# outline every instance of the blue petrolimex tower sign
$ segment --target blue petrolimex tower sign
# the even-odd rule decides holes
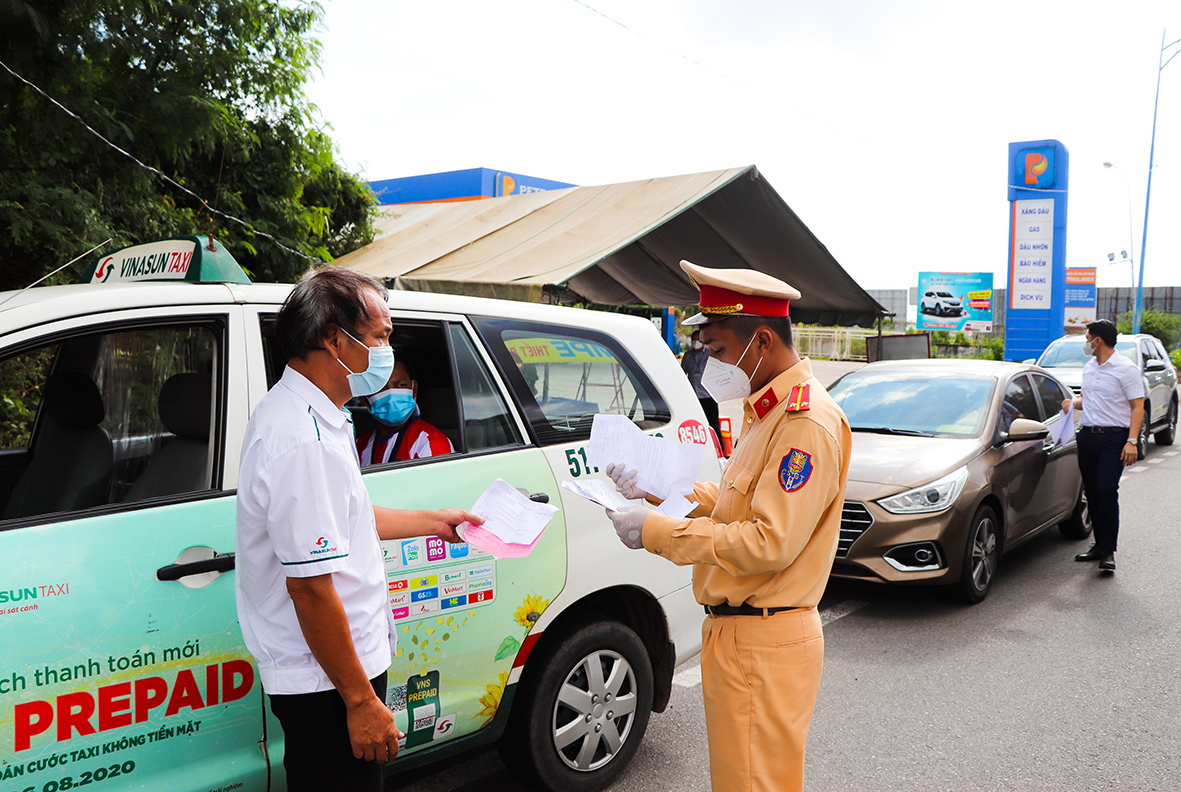
[[[1063,335],[1066,285],[1066,243],[1069,155],[1064,145],[1055,140],[1009,143],[1007,195],[1011,207],[1008,246],[1008,281],[1005,329],[1005,359],[1018,361],[1038,357],[1051,341]]]

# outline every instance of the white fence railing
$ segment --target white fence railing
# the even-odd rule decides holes
[[[797,352],[803,356],[835,360],[866,361],[865,339],[878,335],[875,329],[847,328],[813,328],[792,326],[793,339]]]

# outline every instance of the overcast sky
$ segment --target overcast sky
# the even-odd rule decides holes
[[[419,0],[326,0],[323,70],[309,90],[349,167],[374,180],[482,166],[588,186],[754,164],[843,266],[867,289],[915,286],[919,271],[991,271],[1002,288],[1007,264],[1008,205],[1005,191],[1008,142],[1054,138],[1071,152],[1067,265],[1098,267],[1099,286],[1130,286],[1129,264],[1107,264],[1107,254],[1132,247],[1139,264],[1158,60],[1163,29],[1171,29],[1167,41],[1181,40],[1181,1],[1009,2],[730,0]],[[1181,63],[1181,56],[1162,71],[1144,284],[1181,286]]]

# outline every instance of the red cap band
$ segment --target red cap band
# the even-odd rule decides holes
[[[789,313],[789,299],[783,298],[748,295],[720,287],[709,285],[700,285],[700,312],[708,314],[748,314],[769,317],[787,317]]]

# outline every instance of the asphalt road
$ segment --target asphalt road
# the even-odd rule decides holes
[[[962,605],[936,588],[888,588],[861,583],[832,582],[820,607],[826,623],[826,665],[808,748],[807,789],[822,792],[1032,790],[1125,790],[1173,792],[1181,788],[1181,514],[1176,494],[1181,485],[1181,445],[1168,449],[1150,442],[1148,458],[1126,473],[1121,486],[1122,525],[1117,574],[1102,577],[1093,565],[1072,561],[1089,542],[1066,541],[1053,529],[1004,557],[991,594],[977,606]],[[697,660],[679,667],[669,709],[652,718],[642,747],[623,777],[610,789],[620,792],[708,791],[708,765]],[[526,788],[510,776],[492,749],[396,777],[387,788],[425,792],[523,792]]]

